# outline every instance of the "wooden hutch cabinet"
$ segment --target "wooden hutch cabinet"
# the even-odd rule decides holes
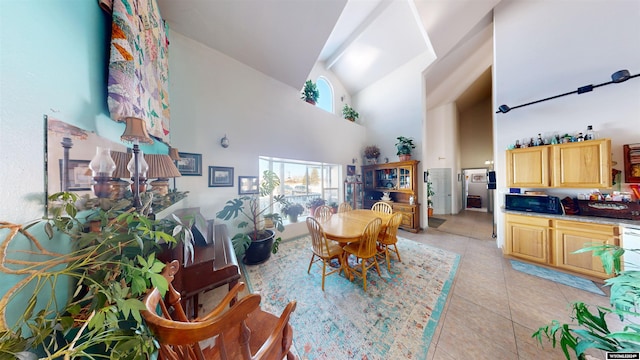
[[[418,177],[417,170],[418,160],[402,161],[382,164],[366,165],[362,167],[364,188],[364,208],[369,210],[375,202],[381,201],[384,192],[390,192],[391,203],[394,212],[399,212],[403,214],[403,218],[400,228],[412,232],[416,232],[420,231],[420,205],[418,199]]]

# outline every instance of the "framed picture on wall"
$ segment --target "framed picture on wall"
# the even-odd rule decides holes
[[[233,187],[233,178],[234,176],[233,171],[234,171],[233,167],[227,167],[209,166],[209,178],[208,187]]]
[[[179,152],[180,160],[177,161],[177,167],[180,172],[182,176],[202,176],[202,154]]]
[[[476,183],[485,183],[486,181],[486,174],[482,173],[471,174],[471,182]]]
[[[68,160],[67,176],[68,186],[68,191],[82,191],[91,190],[92,174],[89,168],[90,160]],[[64,189],[64,184],[62,184],[63,164],[62,165],[63,160],[59,159],[61,190]]]
[[[259,194],[259,182],[258,177],[252,176],[238,176],[238,195],[251,194]]]

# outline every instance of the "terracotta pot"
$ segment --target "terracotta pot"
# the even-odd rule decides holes
[[[429,217],[433,216],[433,208],[429,207],[428,210],[428,215]]]
[[[315,101],[311,99],[307,100],[304,100],[307,102],[313,105],[316,105],[316,101]]]
[[[411,155],[409,154],[402,154],[404,155],[399,155],[399,160],[402,161],[407,161],[411,159]]]

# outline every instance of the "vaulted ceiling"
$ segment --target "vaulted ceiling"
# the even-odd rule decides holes
[[[232,0],[158,0],[161,13],[173,30],[200,42],[297,89],[301,88],[316,62],[320,61],[339,78],[347,90],[353,95],[417,56],[427,52],[433,56],[434,61],[425,75],[429,78],[431,86],[436,87],[465,59],[465,55],[479,46],[478,34],[486,33],[492,22],[492,10],[501,0]]]

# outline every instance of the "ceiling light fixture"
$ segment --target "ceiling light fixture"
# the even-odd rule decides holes
[[[591,92],[595,88],[607,85],[614,83],[620,83],[632,78],[640,76],[640,74],[630,75],[630,72],[627,70],[619,70],[611,75],[612,80],[607,82],[596,85],[586,85],[578,88],[577,90],[550,97],[520,105],[511,107],[505,104],[499,106],[496,113],[506,113],[514,109],[538,103],[557,98],[576,93],[577,94],[582,94],[587,92]]]

